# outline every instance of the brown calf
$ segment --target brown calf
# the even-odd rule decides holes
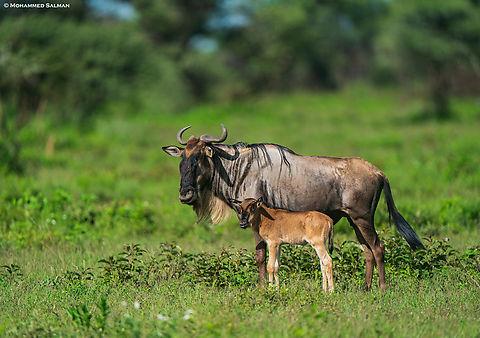
[[[267,243],[269,253],[269,257],[267,267],[269,282],[279,286],[278,272],[280,249],[280,245],[284,243],[295,244],[302,244],[309,243],[315,250],[320,260],[322,275],[322,283],[324,291],[333,291],[333,275],[332,260],[328,252],[327,247],[333,245],[333,222],[330,217],[322,213],[315,211],[301,211],[293,212],[281,209],[277,209],[269,208],[263,203],[261,198],[258,199],[248,198],[241,202],[236,200],[230,200],[235,209],[242,228],[252,227],[257,241],[261,240]]]

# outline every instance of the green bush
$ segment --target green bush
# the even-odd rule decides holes
[[[1,35],[0,40],[0,70],[2,74],[0,81],[0,90],[2,94],[2,101],[14,103],[18,110],[18,118],[23,118],[36,112],[43,111],[50,105],[56,108],[56,112],[66,119],[78,119],[77,113],[83,118],[96,114],[105,103],[125,98],[143,81],[149,71],[150,59],[153,52],[145,38],[128,24],[107,24],[88,22],[81,23],[62,20],[57,17],[45,15],[26,15],[20,17],[4,19],[0,24]]]

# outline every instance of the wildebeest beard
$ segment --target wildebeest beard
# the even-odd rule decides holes
[[[208,183],[198,188],[198,198],[193,205],[199,221],[210,221],[215,224],[220,222],[229,216],[231,208],[229,199],[238,199],[264,197],[267,204],[273,206],[288,207],[281,200],[283,194],[273,193],[274,189],[271,183],[281,176],[291,174],[291,166],[287,154],[296,155],[289,148],[274,144],[246,144],[241,142],[233,145],[213,145],[214,153],[211,179]],[[270,196],[265,196],[268,191]]]

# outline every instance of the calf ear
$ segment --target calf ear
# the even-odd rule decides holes
[[[169,155],[174,157],[178,157],[182,156],[184,149],[185,148],[181,148],[174,146],[165,146],[161,148]]]
[[[240,208],[240,204],[241,202],[235,199],[228,199],[229,203],[233,206],[234,210],[238,212]]]

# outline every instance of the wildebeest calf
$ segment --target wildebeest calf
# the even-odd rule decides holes
[[[322,276],[323,291],[333,291],[333,273],[332,260],[327,250],[327,246],[331,248],[333,244],[333,222],[330,217],[322,213],[315,211],[299,211],[293,212],[281,209],[268,208],[262,201],[262,197],[258,199],[248,198],[241,202],[236,200],[230,200],[235,209],[240,222],[240,226],[244,229],[251,226],[257,239],[261,239],[267,243],[269,253],[269,257],[267,267],[269,283],[279,284],[278,271],[279,263],[280,245],[284,243],[295,244],[302,244],[309,243],[315,250],[320,260]]]

